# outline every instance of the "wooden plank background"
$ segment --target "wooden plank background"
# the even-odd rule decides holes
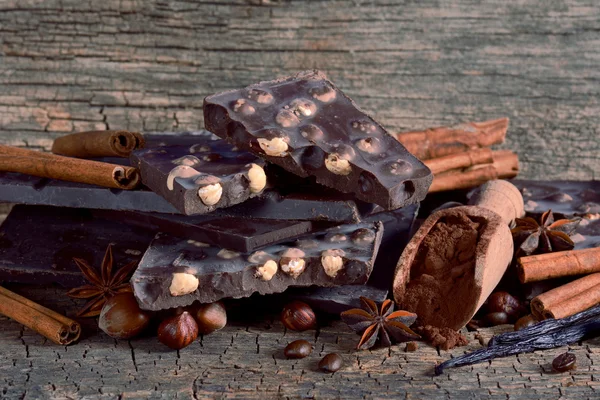
[[[101,1],[57,0],[0,0],[0,142],[16,145],[48,148],[53,138],[64,133],[91,129],[184,130],[203,128],[201,105],[204,95],[309,68],[321,68],[348,94],[392,131],[409,130],[507,116],[512,119],[506,146],[520,153],[523,178],[595,178],[600,168],[599,114],[600,72],[600,6],[597,0],[489,0],[267,1],[105,0]]]
[[[523,178],[597,178],[599,169],[600,3],[596,0],[488,0],[260,1],[0,0],[0,143],[48,149],[53,138],[66,133],[94,129],[121,128],[146,131],[177,131],[203,128],[201,101],[208,94],[309,68],[319,68],[393,132],[508,116],[512,119],[506,147],[520,153]],[[598,398],[599,339],[569,346],[578,356],[578,370],[565,374],[551,374],[550,361],[565,348],[514,357],[454,370],[435,378],[430,375],[433,364],[481,346],[472,333],[470,346],[446,352],[424,346],[415,353],[405,353],[403,346],[357,353],[351,348],[358,338],[339,322],[306,334],[286,332],[276,318],[234,324],[177,353],[161,348],[155,337],[116,342],[98,331],[91,320],[79,345],[58,348],[14,322],[0,317],[0,398],[226,398],[482,398],[489,399],[566,398]],[[60,289],[14,288],[54,309],[72,314],[78,305]],[[295,338],[309,338],[316,348],[310,359],[295,361],[282,360],[281,348]],[[323,375],[314,369],[319,357],[332,350],[342,353],[347,366],[335,375]],[[485,329],[481,334],[488,338],[494,331]]]

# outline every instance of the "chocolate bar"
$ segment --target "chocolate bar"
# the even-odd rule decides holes
[[[379,303],[383,302],[387,298],[388,290],[375,287],[368,284],[366,285],[347,285],[336,287],[298,288],[291,288],[282,294],[286,302],[293,300],[299,300],[308,303],[313,309],[330,314],[338,314],[349,309],[356,308],[361,308],[360,296],[366,297]]]
[[[263,191],[266,185],[266,175],[263,168],[264,162],[251,154],[239,150],[223,141],[200,138],[194,146],[170,146],[136,150],[130,156],[131,164],[139,168],[144,185],[163,197],[182,213],[189,215],[208,213],[216,209],[238,204]]]
[[[154,237],[155,232],[116,222],[94,218],[90,210],[39,206],[15,205],[0,227],[0,281],[36,284],[57,283],[66,287],[80,286],[86,283],[81,272],[71,259],[82,258],[92,265],[99,268],[108,245],[113,242],[113,255],[116,266],[121,266],[133,261],[139,260]]]
[[[354,193],[358,199],[378,204],[385,209],[396,209],[423,200],[433,179],[429,169],[413,156],[380,125],[358,108],[355,103],[329,81],[322,72],[306,71],[294,76],[252,85],[244,89],[225,92],[206,97],[204,101],[205,128],[243,149],[250,151],[281,167],[301,177],[315,176],[317,182],[345,193]]]
[[[313,223],[309,221],[299,221],[217,217],[212,214],[205,215],[189,216],[165,214],[129,212],[99,211],[94,211],[94,215],[102,218],[106,218],[147,229],[153,232],[162,232],[193,241],[222,247],[241,252],[250,252],[259,247],[304,234],[313,230]]]
[[[263,294],[281,292],[291,286],[334,286],[367,283],[382,236],[382,224],[378,222],[338,226],[315,234],[306,235],[294,240],[280,242],[250,253],[240,253],[213,246],[209,247],[168,235],[159,233],[144,255],[131,281],[137,301],[143,309],[156,310],[188,305],[197,300],[202,303],[213,302],[223,298],[237,298],[250,296],[254,291]]]
[[[512,182],[521,192],[523,196],[525,205],[525,211],[532,213],[540,214],[550,209],[554,212],[567,216],[582,216],[586,214],[596,214],[600,213],[600,182],[596,181],[542,181],[520,180],[513,180]]]

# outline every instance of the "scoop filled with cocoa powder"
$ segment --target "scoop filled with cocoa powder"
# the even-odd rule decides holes
[[[522,196],[516,187],[506,181],[496,180],[482,185],[471,198],[469,206],[463,206],[437,211],[425,221],[406,247],[400,258],[396,268],[393,286],[394,299],[405,310],[417,313],[418,317],[417,323],[422,326],[429,325],[442,328],[460,329],[466,325],[500,281],[512,258],[513,244],[509,224],[513,219],[524,215]]]

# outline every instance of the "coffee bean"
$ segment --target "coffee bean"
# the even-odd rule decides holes
[[[285,347],[284,352],[285,356],[289,359],[300,359],[306,357],[311,354],[312,350],[312,346],[308,341],[304,340],[297,340],[290,343]]]
[[[575,354],[567,352],[559,355],[554,359],[552,363],[552,367],[555,371],[560,372],[565,372],[574,369],[576,366],[576,358]]]
[[[536,324],[540,322],[531,315],[527,315],[527,316],[522,317],[515,323],[514,328],[515,332],[520,330]]]
[[[339,370],[343,364],[343,360],[341,356],[335,353],[330,353],[323,357],[323,359],[319,362],[318,366],[321,371],[329,373],[333,373]]]

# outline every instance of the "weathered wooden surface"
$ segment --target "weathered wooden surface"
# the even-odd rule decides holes
[[[250,324],[233,323],[222,331],[209,335],[178,352],[170,350],[160,344],[154,336],[127,341],[115,341],[98,330],[89,319],[84,325],[85,336],[78,344],[67,347],[56,346],[16,323],[0,316],[0,397],[4,399],[41,398],[260,398],[411,398],[426,399],[439,398],[480,399],[571,398],[576,399],[597,398],[600,387],[600,338],[568,347],[577,357],[578,367],[576,371],[561,374],[551,373],[552,358],[568,349],[563,348],[515,356],[473,366],[451,370],[437,378],[432,375],[432,368],[437,362],[482,346],[472,333],[470,346],[448,351],[440,351],[423,345],[414,353],[404,353],[404,345],[378,350],[356,352],[353,348],[359,338],[339,321],[321,328],[318,332],[286,332],[276,318],[258,318]],[[59,311],[70,312],[75,310],[75,301],[66,298],[62,290],[13,287],[15,291],[23,293]],[[285,344],[300,337],[314,343],[313,355],[301,360],[286,360],[281,353]],[[345,360],[345,367],[333,375],[320,373],[315,366],[321,357],[330,352],[339,352]],[[484,330],[482,334],[486,339],[491,336],[491,330]]]
[[[82,2],[78,0],[5,0],[0,2],[0,142],[48,148],[53,138],[64,133],[91,129],[180,130],[202,128],[202,98],[216,91],[243,86],[256,81],[309,68],[319,68],[327,72],[334,81],[391,130],[411,130],[470,120],[480,120],[510,116],[511,125],[506,146],[520,153],[523,178],[595,178],[600,167],[598,116],[600,112],[600,4],[595,0],[521,0],[517,2],[498,0],[422,0],[340,1],[236,0],[219,2],[179,0],[111,0]]]

